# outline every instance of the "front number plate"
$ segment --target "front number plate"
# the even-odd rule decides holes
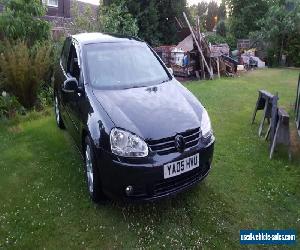
[[[197,154],[192,156],[191,156],[179,161],[174,162],[164,165],[164,179],[166,179],[180,175],[184,173],[192,170],[198,167],[199,167],[199,154]]]

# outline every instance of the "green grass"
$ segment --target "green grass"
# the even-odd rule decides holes
[[[104,205],[95,205],[88,199],[81,157],[68,134],[56,128],[53,116],[48,115],[14,123],[7,123],[0,126],[0,248],[32,249],[39,248],[62,249],[105,248],[189,248],[193,247],[200,248],[239,249],[239,229],[297,229],[299,239],[300,225],[300,154],[299,147],[294,149],[293,161],[289,162],[284,148],[277,153],[271,162],[268,157],[268,144],[257,136],[258,122],[251,126],[250,122],[257,96],[257,89],[265,89],[274,93],[278,91],[280,98],[280,105],[285,107],[292,117],[298,71],[292,70],[268,70],[250,72],[239,78],[230,78],[212,81],[193,82],[186,85],[201,101],[209,111],[217,140],[212,171],[206,180],[190,191],[179,195],[175,198],[163,200],[157,203],[137,204],[123,204],[115,202],[108,202]],[[290,122],[295,135],[295,124]]]

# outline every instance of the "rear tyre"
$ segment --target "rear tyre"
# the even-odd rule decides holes
[[[65,127],[65,126],[61,117],[61,115],[59,107],[59,103],[57,95],[54,95],[54,105],[55,117],[57,126],[61,129],[64,129]]]
[[[91,198],[93,202],[98,203],[105,200],[105,197],[102,191],[99,172],[96,162],[96,158],[95,157],[93,148],[94,148],[90,138],[86,136],[85,141],[85,149],[84,154],[85,164],[85,168],[87,183],[88,190],[90,197]]]

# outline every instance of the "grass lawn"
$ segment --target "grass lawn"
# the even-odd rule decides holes
[[[239,229],[296,229],[300,233],[300,153],[299,140],[296,136],[293,109],[298,71],[294,70],[269,69],[251,72],[241,77],[209,81],[187,83],[186,86],[199,98],[209,111],[217,140],[212,171],[206,180],[188,192],[181,194],[174,198],[163,200],[159,202],[134,205],[109,202],[104,205],[95,205],[88,199],[83,168],[82,159],[68,134],[57,128],[52,114],[17,123],[13,122],[0,124],[0,248],[34,249],[39,248],[62,249],[105,248],[179,248],[186,247],[230,249],[240,248]],[[278,151],[271,162],[268,157],[268,143],[257,137],[259,115],[255,125],[250,125],[251,116],[256,102],[258,89],[265,89],[274,93],[279,92],[280,104],[290,112],[294,147],[293,152],[293,161],[289,162],[284,148]]]

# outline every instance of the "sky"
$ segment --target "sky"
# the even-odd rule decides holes
[[[81,1],[90,3],[95,4],[99,4],[99,0],[79,0]],[[189,5],[196,4],[201,1],[199,0],[188,0],[188,3]],[[210,1],[208,0],[203,0],[208,2]],[[220,2],[220,0],[215,0],[218,2]]]

